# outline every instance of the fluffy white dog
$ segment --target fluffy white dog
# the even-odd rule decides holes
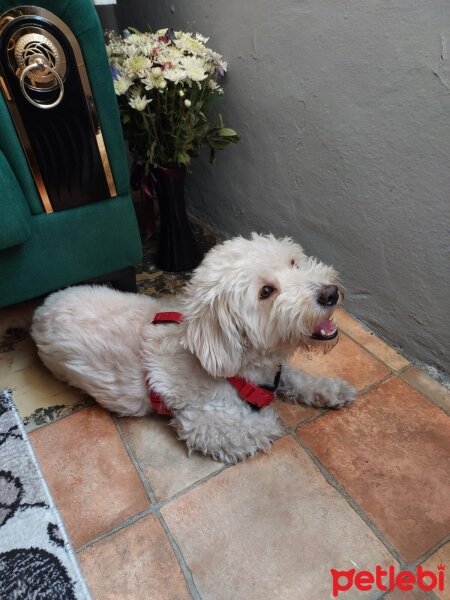
[[[343,380],[324,377],[314,378],[285,363],[298,347],[328,348],[337,338],[337,329],[330,318],[343,297],[336,274],[332,268],[305,256],[300,246],[289,240],[254,234],[250,240],[240,237],[224,242],[211,250],[194,273],[182,296],[159,299],[122,292],[100,286],[80,286],[53,293],[35,313],[31,332],[42,360],[55,376],[85,391],[105,407],[121,416],[141,416],[154,412],[148,391],[156,392],[171,412],[173,425],[190,450],[194,449],[221,461],[232,463],[269,446],[271,441],[283,433],[283,428],[274,409],[270,406],[257,410],[243,398],[226,378],[238,377],[256,386],[278,384],[277,394],[288,401],[313,406],[338,408],[352,401],[356,394],[356,390]],[[180,311],[183,315],[183,322],[151,324],[158,311]]]

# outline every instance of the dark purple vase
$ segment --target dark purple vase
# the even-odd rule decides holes
[[[185,187],[186,169],[182,167],[159,167],[152,171],[154,179],[160,214],[160,231],[156,265],[162,270],[175,272],[193,270],[199,263],[202,258],[188,219],[185,203]]]

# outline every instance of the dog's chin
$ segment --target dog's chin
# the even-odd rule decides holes
[[[330,319],[324,319],[317,324],[310,335],[304,337],[304,344],[309,351],[325,353],[329,352],[337,343],[339,339],[339,331],[335,322]]]
[[[323,339],[319,340],[311,337],[308,340],[306,344],[308,351],[325,354],[332,350],[335,347],[339,340],[339,332],[333,338],[329,339]]]

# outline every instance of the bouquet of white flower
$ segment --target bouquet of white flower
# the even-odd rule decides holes
[[[204,45],[209,40],[201,35],[166,29],[151,33],[144,33],[131,29],[122,37],[110,32],[107,49],[126,138],[135,161],[146,173],[154,167],[186,166],[202,145],[209,146],[211,163],[215,158],[215,151],[239,140],[238,134],[232,129],[224,127],[221,121],[219,126],[212,126],[208,120],[207,110],[212,99],[224,93],[218,82],[228,68],[221,56]]]

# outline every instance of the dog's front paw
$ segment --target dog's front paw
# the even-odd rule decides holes
[[[239,404],[240,413],[236,414],[219,411],[205,411],[178,413],[177,418],[177,429],[179,438],[185,440],[190,454],[194,450],[199,451],[218,461],[231,465],[248,457],[255,455],[258,451],[268,451],[273,441],[285,433],[284,428],[275,410],[271,407],[266,407],[255,413],[245,405],[243,409]]]
[[[339,409],[351,403],[356,397],[357,391],[353,386],[346,382],[346,381],[334,378],[321,378],[318,383],[317,387],[312,391],[309,404],[312,406],[320,408],[330,408]]]

